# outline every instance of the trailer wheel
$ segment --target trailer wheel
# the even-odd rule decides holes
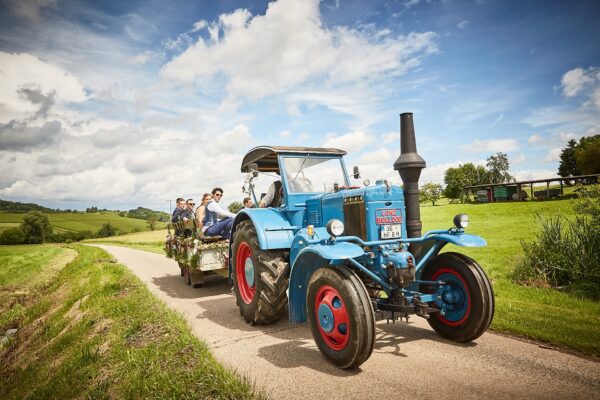
[[[307,298],[307,312],[313,338],[322,354],[335,365],[344,369],[357,367],[369,358],[373,350],[375,335],[375,327],[374,314],[370,299],[363,284],[355,274],[344,268],[339,268],[324,267],[317,270],[312,276],[308,285]]]
[[[432,281],[443,281],[447,284],[440,289],[437,285],[427,284],[421,284],[421,291],[427,293],[437,292],[441,298],[437,305],[446,307],[445,314],[439,313],[433,313],[428,320],[431,327],[444,338],[459,342],[466,342],[474,340],[483,334],[489,327],[493,318],[495,305],[492,287],[488,277],[480,266],[473,259],[461,254],[449,252],[438,255],[425,266],[421,276],[421,280]]]
[[[183,269],[184,275],[183,273],[184,280],[187,285],[191,285],[191,275],[190,270],[188,266],[184,265]]]
[[[234,290],[241,315],[251,324],[269,324],[278,320],[284,312],[287,304],[288,266],[282,251],[271,251],[261,250],[258,243],[256,231],[251,221],[247,220],[240,223],[233,235],[232,260],[233,270],[232,277]]]

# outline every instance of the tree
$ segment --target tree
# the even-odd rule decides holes
[[[449,199],[459,199],[464,200],[465,195],[464,191],[464,187],[489,183],[490,180],[488,171],[483,166],[470,163],[462,164],[455,168],[450,168],[446,170],[444,180],[446,186],[444,193]]]
[[[424,184],[420,190],[420,202],[427,202],[431,201],[433,206],[435,206],[435,202],[441,198],[443,190],[441,184],[429,183]]]
[[[98,230],[97,235],[99,237],[107,237],[114,236],[118,234],[118,229],[113,226],[108,222],[105,224]]]
[[[239,212],[240,210],[244,208],[244,206],[241,202],[237,201],[234,201],[228,205],[228,208],[230,212],[235,213]]]
[[[590,138],[582,138],[578,146],[574,151],[574,155],[577,167],[581,174],[585,175],[592,174],[596,174],[600,173],[600,134]]]
[[[575,176],[581,175],[581,174],[577,167],[576,163],[575,154],[575,150],[577,146],[577,142],[572,138],[568,143],[566,147],[561,150],[559,167],[558,170],[558,175],[562,177]]]
[[[147,225],[151,231],[154,231],[156,227],[157,220],[156,216],[152,215],[153,216],[149,216],[147,220]]]
[[[499,152],[487,158],[487,164],[490,183],[503,183],[507,182],[514,181],[514,178],[508,173],[510,165],[508,158],[506,153]]]
[[[48,217],[39,211],[31,211],[24,216],[21,228],[24,234],[26,243],[44,243],[48,237],[52,234],[52,228],[49,222]]]

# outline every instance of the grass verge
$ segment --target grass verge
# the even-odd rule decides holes
[[[159,230],[148,232],[141,232],[124,235],[105,238],[89,239],[84,242],[93,243],[106,244],[131,248],[160,254],[164,254],[163,245],[164,247],[164,240],[167,232],[166,228],[161,230]]]
[[[193,336],[183,318],[158,301],[139,280],[100,249],[83,246],[75,246],[79,256],[71,262],[50,282],[36,288],[29,285],[27,280],[13,284],[31,292],[23,302],[23,318],[17,322],[19,329],[18,334],[0,348],[0,399],[52,398],[122,398],[126,399],[149,398],[163,399],[232,398],[239,399],[259,397],[250,384],[216,362],[205,345]],[[43,271],[47,256],[39,268]]]

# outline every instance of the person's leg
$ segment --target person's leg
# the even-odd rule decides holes
[[[234,221],[233,218],[227,218],[226,221],[226,223],[224,227],[223,234],[222,236],[228,239],[230,238],[231,234],[232,226]]]
[[[205,235],[210,236],[224,236],[224,231],[226,227],[228,224],[230,225],[229,230],[230,233],[232,220],[231,218],[226,218],[217,222],[211,226],[206,230]]]

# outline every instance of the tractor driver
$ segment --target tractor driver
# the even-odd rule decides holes
[[[281,205],[283,196],[281,177],[277,176],[277,180],[271,183],[267,192],[265,196],[261,200],[259,204],[260,208],[273,207],[278,207]]]

